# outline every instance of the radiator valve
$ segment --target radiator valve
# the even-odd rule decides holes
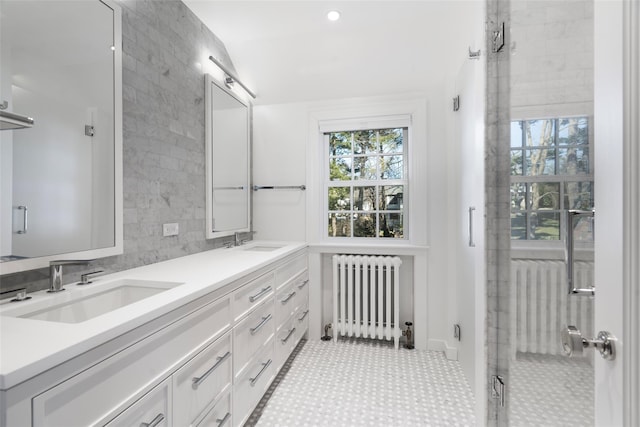
[[[329,323],[324,326],[324,336],[321,337],[321,340],[326,341],[332,340],[330,339],[332,338],[329,334],[329,330],[330,330],[332,326],[331,323]]]
[[[406,330],[402,331],[402,334],[407,337],[406,338],[405,348],[410,349],[414,349],[413,334],[412,329],[411,331],[412,322],[407,321],[405,324],[407,326]]]

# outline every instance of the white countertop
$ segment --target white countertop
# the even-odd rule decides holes
[[[31,294],[31,300],[13,303],[6,300],[0,304],[0,390],[6,390],[55,366],[81,354],[204,295],[221,288],[239,278],[268,265],[307,246],[304,242],[278,242],[254,241],[244,246],[228,249],[217,249],[98,277],[89,285],[66,284],[64,292],[53,294],[42,291]],[[17,311],[26,312],[41,305],[56,305],[75,299],[84,292],[94,292],[97,288],[108,289],[110,282],[124,278],[129,279],[184,283],[160,293],[80,323],[63,323],[15,317]],[[282,246],[272,251],[260,251],[246,250],[252,246]]]

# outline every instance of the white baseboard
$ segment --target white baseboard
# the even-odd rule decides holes
[[[447,359],[450,360],[458,360],[458,351],[457,347],[453,347],[449,346],[447,342],[444,340],[429,339],[427,346],[427,350],[436,351],[440,351],[444,352]]]

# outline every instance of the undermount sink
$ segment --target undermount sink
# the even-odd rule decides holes
[[[257,244],[255,245],[247,246],[243,248],[243,250],[248,251],[268,252],[276,250],[281,248],[285,246],[284,245],[280,245],[274,244],[275,245],[261,244]]]
[[[16,310],[14,315],[10,312],[4,314],[14,317],[65,323],[80,323],[158,294],[181,284],[174,282],[153,281],[126,279],[121,279],[108,284],[108,288],[88,295],[85,293],[77,298],[42,308],[33,309],[26,313],[21,310]]]

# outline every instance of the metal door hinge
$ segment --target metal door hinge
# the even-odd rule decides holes
[[[90,125],[85,125],[85,135],[91,137],[93,137],[95,134],[95,130],[94,126]]]
[[[505,386],[504,382],[503,377],[498,375],[491,376],[491,394],[492,398],[496,399],[500,399],[500,404],[503,408],[505,405]]]
[[[453,98],[453,111],[455,112],[459,110],[460,106],[460,97],[458,94],[457,96]]]
[[[505,23],[503,22],[497,25],[492,32],[492,37],[493,51],[496,53],[501,51],[504,46],[505,42]]]

